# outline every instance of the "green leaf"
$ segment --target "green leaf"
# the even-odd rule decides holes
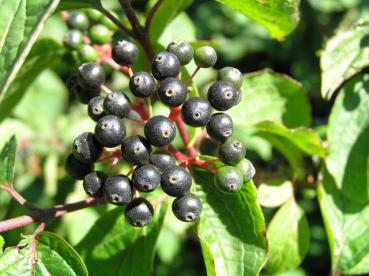
[[[257,193],[258,197],[258,201],[261,206],[272,208],[279,207],[293,197],[293,190],[292,183],[289,181],[281,179],[274,179],[265,183],[261,183],[258,187],[258,191]]]
[[[201,199],[203,206],[203,212],[197,227],[198,237],[199,237],[205,261],[206,269],[208,275],[257,275],[265,263],[267,256],[267,241],[265,235],[265,224],[263,215],[260,207],[257,202],[256,189],[252,181],[245,183],[241,191],[235,194],[226,194],[222,193],[215,188],[213,181],[214,175],[197,167],[193,167],[193,174],[196,185],[196,193]]]
[[[58,7],[58,10],[76,9],[85,8],[96,8],[100,0],[60,0],[60,3]]]
[[[299,8],[300,0],[291,0],[287,1],[283,0],[271,0],[267,1],[253,0],[216,0],[245,15],[264,26],[269,32],[272,38],[282,40],[288,35],[294,31],[300,19],[299,12]]]
[[[27,236],[20,242],[18,246],[6,248],[4,252],[0,257],[0,275],[30,275],[33,270],[35,275],[88,275],[87,269],[82,260],[75,250],[64,240],[55,234],[48,232],[41,232],[36,241],[34,241],[33,236]],[[36,254],[37,262],[33,264],[34,258],[33,259],[32,243],[36,242]]]
[[[160,37],[166,27],[169,23],[171,21],[181,12],[185,9],[192,4],[193,0],[164,0],[151,23],[150,32],[151,41],[156,42]],[[156,1],[150,1],[151,7]]]
[[[14,0],[10,1],[2,0],[0,2],[1,7],[0,16],[0,72],[3,72],[0,76],[0,103],[1,103],[12,81],[21,67],[31,48],[41,30],[44,23],[48,16],[52,14],[56,8],[60,0]]]
[[[5,244],[4,238],[0,235],[0,256],[3,252],[3,248]]]
[[[22,67],[17,76],[7,91],[5,97],[4,94],[1,101],[0,99],[0,122],[4,120],[11,112],[14,107],[19,103],[21,99],[24,95],[27,90],[28,86],[39,76],[44,69],[52,66],[59,61],[62,55],[63,51],[60,50],[60,46],[54,42],[50,40],[41,40],[36,43],[31,52],[29,57]]]
[[[274,146],[285,156],[295,171],[301,164],[303,155],[301,154],[304,153],[310,155],[315,155],[321,157],[325,157],[325,150],[322,145],[319,137],[313,130],[305,128],[301,128],[289,129],[282,125],[282,124],[270,121],[264,121],[252,126],[258,131],[254,134],[264,138],[270,142]]]
[[[274,216],[269,226],[268,227],[267,234],[269,245],[269,256],[266,268],[267,271],[274,274],[288,271],[297,267],[300,265],[307,253],[310,241],[310,234],[308,222],[304,213],[303,209],[299,207],[294,198],[292,198],[280,208]]]
[[[85,261],[88,269],[96,275],[151,275],[152,271],[155,244],[161,228],[166,210],[166,205],[162,205],[156,212],[153,223],[141,229],[134,228],[125,221],[122,208],[116,208],[103,215],[95,224],[83,240],[78,244],[76,248]],[[139,274],[130,274],[130,272],[135,273]]]
[[[318,188],[318,198],[328,238],[331,254],[332,274],[365,274],[369,273],[369,226],[368,222],[369,218],[369,204],[362,204],[354,202],[347,198],[338,189],[334,179],[324,167],[322,175],[323,179]]]
[[[321,56],[322,83],[321,88],[322,96],[327,99],[330,99],[334,93],[344,82],[363,70],[365,68],[369,66],[369,58],[368,60],[369,52],[369,23],[358,26],[354,26],[347,30],[340,31],[333,37],[329,39]]]
[[[323,0],[325,1],[317,0],[309,0],[310,4],[316,9],[323,12],[333,12],[344,11],[348,9],[352,8],[359,4],[362,0]]]
[[[328,142],[329,146],[327,159],[326,161],[328,170],[332,175],[338,187],[343,193],[347,197],[354,201],[369,202],[369,146],[368,148],[369,135],[369,74],[360,74],[348,81],[342,88],[337,97],[330,115],[329,120],[327,134]]]
[[[264,156],[269,156],[271,150],[265,142],[265,140],[255,136],[255,130],[250,127],[263,121],[272,121],[280,123],[289,128],[294,128],[303,126],[306,127],[310,125],[311,117],[311,109],[305,92],[301,84],[285,75],[276,73],[270,70],[261,71],[244,75],[243,90],[243,99],[241,103],[233,108],[227,113],[231,115],[233,119],[235,128],[234,135],[245,143],[247,147],[256,150]]]
[[[16,148],[17,144],[15,136],[12,136],[9,141],[5,144],[1,151],[0,156],[0,184],[8,184],[12,182],[14,174],[15,160],[16,152]]]

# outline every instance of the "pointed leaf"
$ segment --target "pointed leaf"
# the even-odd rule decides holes
[[[30,275],[33,270],[35,275],[88,275],[87,269],[82,260],[75,250],[64,240],[55,234],[48,232],[42,232],[35,241],[32,236],[26,236],[17,247],[12,247],[6,248],[4,252],[0,257],[0,275]],[[36,243],[36,253],[35,256],[32,247],[33,242],[37,242]],[[33,262],[37,259],[36,263]]]
[[[329,39],[321,56],[322,84],[321,91],[323,98],[330,99],[335,91],[347,80],[364,69],[364,68],[369,66],[369,58],[368,60],[369,52],[369,22],[359,26],[354,26],[348,30],[340,31],[334,36]]]
[[[0,154],[0,184],[7,184],[11,183],[13,179],[15,163],[16,149],[17,144],[15,136],[12,136],[9,141],[5,144]]]
[[[197,226],[197,230],[201,245],[208,275],[257,275],[265,263],[267,256],[266,252],[267,248],[267,241],[265,235],[265,224],[263,215],[260,207],[257,202],[256,189],[252,181],[245,183],[241,191],[235,194],[224,194],[216,189],[213,182],[214,175],[194,166],[193,173],[194,179],[196,183],[196,193],[201,199],[203,206],[203,212]]]
[[[341,274],[369,274],[369,226],[368,222],[369,218],[369,204],[362,204],[354,202],[343,195],[338,189],[334,179],[324,167],[323,172],[323,179],[321,184],[318,188],[318,198],[328,238],[331,254],[332,274],[336,275]]]
[[[224,4],[249,17],[264,26],[269,32],[272,38],[282,40],[295,29],[299,21],[299,8],[300,0],[292,0],[288,1],[282,0],[271,0],[267,1],[251,0],[218,0],[219,2]]]
[[[310,238],[310,232],[308,222],[303,210],[299,207],[294,198],[292,198],[280,208],[274,216],[269,226],[268,227],[267,234],[269,245],[269,256],[266,268],[267,271],[274,274],[288,271],[299,266],[305,257],[309,248]]]
[[[328,170],[332,175],[339,189],[349,198],[354,201],[365,202],[369,202],[369,145],[368,147],[369,136],[369,74],[361,74],[346,82],[337,97],[330,115],[327,132],[328,144],[329,144],[327,160],[326,161]]]

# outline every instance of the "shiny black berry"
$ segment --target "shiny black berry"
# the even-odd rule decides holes
[[[211,120],[207,123],[206,128],[208,135],[212,138],[218,141],[224,141],[230,137],[233,133],[233,122],[232,118],[228,115],[224,113],[216,113],[211,116]]]
[[[129,87],[132,94],[139,98],[144,98],[149,96],[153,94],[156,90],[156,85],[154,77],[149,73],[141,71],[134,74],[133,75],[130,79],[129,83]]]
[[[103,187],[103,193],[106,200],[110,203],[116,205],[125,205],[129,203],[132,199],[132,191],[131,182],[127,176],[125,175],[119,174],[121,175],[114,175],[110,177],[107,178]]]
[[[256,171],[253,165],[248,159],[245,158],[239,162],[235,167],[240,170],[243,176],[243,182],[246,183],[250,181],[254,176]]]
[[[105,98],[101,96],[97,96],[93,98],[88,102],[88,114],[91,119],[97,122],[100,119],[104,116],[105,116],[103,105],[104,101]]]
[[[170,52],[164,51],[154,57],[151,68],[152,68],[152,73],[154,77],[158,80],[162,80],[169,77],[176,77],[180,72],[180,62],[176,55]]]
[[[238,192],[242,188],[243,182],[243,176],[240,170],[234,167],[230,166],[225,166],[221,168],[220,168],[215,175],[215,182],[216,186],[220,191],[228,193]]]
[[[195,62],[198,67],[203,68],[208,68],[214,66],[217,60],[217,54],[213,48],[209,46],[204,46],[195,50],[194,57]]]
[[[121,148],[122,148],[122,156],[125,161],[133,165],[140,165],[148,162],[150,158],[151,147],[147,140],[144,137],[140,136],[129,136],[123,140]]]
[[[176,55],[182,65],[186,65],[187,64],[192,60],[194,53],[194,51],[190,43],[184,40],[178,40],[171,42],[167,47],[167,51],[171,52]]]
[[[172,210],[175,216],[180,220],[185,222],[189,222],[197,220],[200,216],[202,211],[202,204],[200,200],[196,195],[189,193],[179,197],[178,197],[173,201],[172,206]]]
[[[124,212],[125,217],[128,223],[136,227],[142,227],[147,225],[152,221],[154,214],[154,210],[150,202],[143,198],[135,198],[128,204]]]
[[[215,83],[211,85],[208,91],[208,99],[214,109],[221,111],[224,111],[229,109],[236,104],[237,100],[237,92],[232,84],[228,82],[224,81],[216,81]]]
[[[178,165],[167,168],[163,173],[161,179],[161,186],[165,193],[169,194],[168,195],[176,197],[181,196],[187,193],[190,189],[192,184],[192,180],[191,176],[188,171],[184,168]]]
[[[130,101],[126,95],[120,92],[112,92],[107,95],[105,99],[103,104],[105,113],[110,115],[114,115],[119,117],[122,118],[127,117],[131,109],[130,102]]]
[[[158,92],[157,93],[160,100],[166,105],[170,107],[175,107],[180,105],[184,103],[187,97],[187,88],[185,84],[181,81],[177,79],[173,78],[165,78],[160,84],[158,88]]]
[[[63,41],[65,46],[71,49],[75,50],[80,48],[83,44],[83,34],[78,30],[68,30],[65,35]]]
[[[174,157],[169,153],[164,152],[160,151],[156,151],[156,152],[151,153],[150,158],[150,163],[154,165],[159,169],[161,173],[168,168],[176,165],[176,161]]]
[[[219,145],[218,152],[218,156],[220,160],[224,163],[228,165],[235,165],[237,164],[245,157],[246,153],[246,149],[242,142],[238,139],[232,137],[227,140]]]
[[[160,147],[165,146],[171,143],[174,139],[176,135],[176,129],[174,124],[171,120],[164,116],[160,115],[152,117],[145,125],[144,128],[144,132],[146,137],[151,144],[157,147]]]
[[[243,78],[242,74],[237,68],[231,67],[225,67],[218,71],[218,80],[230,82],[235,88],[237,90],[239,90],[242,86]]]
[[[206,125],[210,120],[211,116],[211,106],[208,100],[204,99],[200,97],[192,97],[185,102],[182,107],[182,117],[185,123],[189,125],[194,127],[198,127]]]
[[[99,143],[106,147],[114,147],[120,145],[123,141],[126,136],[126,129],[122,119],[116,116],[112,115],[106,115],[99,120],[96,125],[95,130],[95,136]]]
[[[86,193],[90,196],[95,198],[99,198],[103,196],[103,186],[107,178],[107,175],[103,172],[99,171],[95,171],[88,174],[84,177],[83,182],[83,187]]]
[[[82,180],[85,176],[86,175],[93,171],[94,167],[94,165],[81,162],[74,157],[71,153],[67,158],[65,165],[65,168],[68,175],[75,179]]]
[[[89,25],[89,20],[87,16],[83,13],[78,11],[74,11],[70,12],[66,21],[69,28],[73,29],[84,30],[88,29]]]
[[[101,85],[105,82],[105,73],[101,65],[98,64],[94,62],[88,62],[90,63],[85,63],[80,66],[78,70],[78,79],[79,83],[83,88],[90,89],[99,89]]]
[[[133,43],[129,41],[125,40],[120,40],[115,43],[114,44],[112,48],[112,57],[115,62],[121,65],[125,66],[134,64],[138,57],[138,51],[139,53],[137,46]]]
[[[101,144],[97,141],[94,134],[89,132],[85,132],[76,137],[73,143],[73,154],[75,158],[82,162],[87,163],[93,163],[97,161],[101,155],[103,150],[103,148]]]
[[[158,168],[151,164],[147,164],[137,167],[134,172],[133,171],[132,180],[133,185],[138,191],[145,192],[151,192],[155,190],[160,184],[161,176],[161,174]]]

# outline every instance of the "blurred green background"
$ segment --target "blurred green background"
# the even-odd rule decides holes
[[[313,125],[324,139],[327,119],[333,100],[327,102],[320,97],[320,79],[319,54],[327,38],[333,35],[336,28],[347,28],[359,18],[369,18],[369,1],[361,0],[306,0],[301,3],[301,20],[295,32],[283,42],[272,41],[264,28],[230,9],[213,1],[194,1],[188,10],[173,21],[159,41],[167,42],[173,39],[174,31],[180,27],[182,38],[196,36],[197,40],[208,41],[217,49],[219,56],[216,69],[225,66],[233,66],[238,68],[244,73],[270,68],[277,72],[286,74],[301,82],[308,93],[312,109]],[[73,138],[83,131],[91,129],[93,122],[88,119],[85,107],[77,102],[68,92],[65,82],[77,65],[72,56],[65,54],[63,61],[42,72],[10,116],[0,123],[0,148],[14,132],[18,139],[18,150],[16,172],[16,189],[33,204],[42,207],[79,200],[85,197],[80,183],[76,183],[65,175],[63,164]],[[172,275],[205,275],[205,268],[194,228],[178,221],[168,212],[165,225],[160,235],[155,262],[155,275],[161,276]],[[314,190],[298,190],[299,202],[306,212],[310,224],[312,239],[308,254],[300,268],[282,275],[329,275],[330,261],[328,245]],[[110,207],[102,206],[94,209],[86,209],[55,220],[47,228],[63,236],[73,245],[77,244],[97,218]],[[285,170],[289,165],[278,152],[273,151],[271,156],[262,158],[251,149],[248,154],[257,169],[256,184],[278,172]],[[57,49],[61,47],[64,33],[68,29],[58,13],[49,19],[39,39],[37,46],[33,51],[42,50],[43,45],[53,43]],[[12,201],[3,191],[0,195],[0,220],[23,214],[24,210]],[[18,244],[21,232],[30,233],[35,226],[30,226],[23,230],[14,230],[3,234],[8,246]],[[128,80],[113,72],[109,78],[111,87],[124,90]],[[201,90],[208,81],[214,79],[214,70],[203,70],[196,81]],[[305,163],[309,170],[314,171],[320,161],[308,158]],[[132,1],[137,10],[144,11],[146,1]],[[276,210],[264,208],[263,210],[268,223]],[[107,6],[121,15],[115,1],[105,1]]]

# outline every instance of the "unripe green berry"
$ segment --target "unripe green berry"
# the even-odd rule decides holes
[[[85,12],[89,19],[94,22],[98,22],[103,16],[102,13],[97,10],[93,9],[87,9]]]
[[[243,78],[242,74],[237,68],[231,67],[225,67],[218,71],[218,80],[219,80],[230,82],[238,91],[242,86]]]
[[[100,45],[107,43],[111,40],[111,32],[106,26],[99,24],[92,26],[89,31],[89,36],[92,42],[92,43]]]
[[[255,173],[255,169],[252,163],[248,159],[244,158],[241,162],[238,163],[235,167],[240,170],[243,176],[243,182],[246,183],[248,182],[254,177]]]
[[[186,65],[187,64],[192,60],[194,53],[194,51],[190,43],[184,40],[178,40],[171,42],[167,47],[167,51],[171,52],[176,55],[182,65]]]
[[[221,168],[220,168],[215,175],[215,183],[217,188],[221,191],[227,193],[231,193],[238,192],[242,188],[243,182],[243,176],[240,170],[234,167],[230,166],[225,166]]]
[[[217,54],[213,48],[209,46],[204,46],[195,50],[194,57],[195,62],[198,67],[203,68],[208,68],[214,66],[217,60]]]
[[[78,50],[80,58],[82,62],[94,62],[97,60],[98,56],[96,49],[93,46],[89,45],[85,44],[87,45],[82,45]]]
[[[232,137],[227,140],[219,145],[218,152],[218,156],[220,160],[224,163],[228,165],[235,165],[239,163],[245,156],[246,155],[246,151],[245,147],[241,141]]]

